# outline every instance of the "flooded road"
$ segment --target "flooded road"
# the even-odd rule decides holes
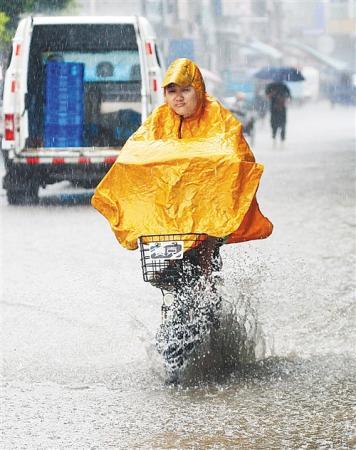
[[[258,314],[258,321],[264,335],[265,351],[258,363],[245,365],[233,373],[198,373],[194,381],[179,387],[165,386],[161,364],[153,349],[153,336],[160,323],[160,292],[142,281],[138,252],[128,252],[118,246],[104,219],[88,206],[89,193],[75,192],[65,185],[43,190],[39,207],[9,207],[1,190],[2,280],[1,304],[2,380],[2,448],[11,449],[110,449],[287,449],[356,449],[355,412],[356,402],[355,259],[355,149],[354,110],[321,104],[290,108],[287,141],[284,147],[272,148],[268,122],[258,128],[254,149],[257,160],[266,164],[258,198],[262,211],[274,222],[275,230],[270,239],[223,248],[223,273],[230,298],[249,303]]]

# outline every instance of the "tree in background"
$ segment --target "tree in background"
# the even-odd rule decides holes
[[[7,25],[10,19],[9,18],[4,12],[0,11],[0,53],[7,45],[7,44],[11,39],[11,32],[7,29]]]
[[[5,50],[8,46],[17,24],[21,15],[25,13],[51,12],[55,10],[60,10],[75,2],[72,0],[0,0],[0,52]]]

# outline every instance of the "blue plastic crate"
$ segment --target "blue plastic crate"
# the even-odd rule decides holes
[[[74,76],[71,74],[57,74],[49,72],[46,72],[47,78],[50,82],[55,79],[56,84],[61,84],[59,85],[68,84],[79,84],[81,81],[84,71],[78,71],[78,73]],[[64,64],[72,64],[70,63],[61,63]],[[77,64],[81,64],[79,63],[74,63]]]
[[[82,138],[75,138],[61,137],[45,136],[45,147],[82,147],[83,145]]]
[[[84,88],[84,64],[80,63],[58,62],[53,62],[53,61],[46,64],[46,81],[45,86],[46,96],[48,99],[55,98],[59,95],[69,96],[69,98],[78,97],[83,98]],[[66,75],[61,75],[57,70],[61,68],[66,71]]]
[[[83,115],[81,114],[69,114],[68,111],[64,111],[66,112],[57,112],[53,114],[47,113],[45,119],[45,124],[62,126],[63,125],[78,125],[82,126],[83,124]]]
[[[72,136],[79,137],[82,135],[83,129],[83,124],[78,125],[66,124],[68,125],[52,124],[45,124],[45,134],[48,135],[62,137],[70,137]]]
[[[70,98],[69,99],[76,97],[77,98],[81,98],[83,94],[83,87],[82,85],[76,86],[67,84],[66,86],[53,85],[48,87],[46,92],[46,96],[50,99],[55,99],[58,97],[64,99]]]
[[[77,101],[71,101],[68,99],[62,99],[61,97],[61,99],[50,101],[46,104],[46,112],[49,114],[53,114],[57,112],[60,113],[66,112],[78,114],[83,114],[84,109],[81,101],[75,102]]]
[[[84,70],[84,64],[75,62],[52,61],[48,61],[46,65],[46,71],[48,75],[57,78],[60,76],[70,76],[74,78],[82,77]]]
[[[83,146],[83,125],[67,125],[49,124],[45,124],[45,147],[63,147],[67,142],[69,146]]]
[[[83,111],[80,109],[72,105],[64,104],[59,104],[56,108],[52,107],[53,108],[47,108],[45,117],[49,116],[52,117],[57,116],[55,115],[61,116],[64,114],[69,115],[73,115],[83,117]]]
[[[83,71],[78,78],[74,78],[69,76],[63,77],[57,77],[53,76],[52,77],[50,73],[46,73],[46,96],[50,98],[53,94],[58,95],[69,95],[67,96],[83,95]]]
[[[64,105],[68,105],[67,106],[77,110],[83,110],[83,94],[81,91],[80,93],[73,91],[66,93],[53,91],[46,95],[46,109],[55,109]]]
[[[77,63],[50,61],[46,66],[46,78],[45,91],[46,93],[44,121],[45,125],[45,146],[50,147],[83,146],[83,141],[84,100],[84,86],[83,82],[84,70],[84,64]]]
[[[67,97],[71,98],[74,96],[80,97],[82,94],[83,89],[83,85],[81,84],[74,84],[68,83],[61,85],[62,84],[57,84],[51,83],[46,89],[46,95],[48,98],[52,98],[58,96]]]

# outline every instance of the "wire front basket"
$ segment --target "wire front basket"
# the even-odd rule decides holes
[[[182,277],[185,261],[185,252],[197,248],[208,236],[202,233],[191,233],[189,234],[148,235],[139,237],[139,242],[143,277],[144,281],[149,282],[154,285],[161,287],[167,287],[172,286]]]

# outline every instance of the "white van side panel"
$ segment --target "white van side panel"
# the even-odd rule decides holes
[[[27,91],[27,75],[29,51],[31,36],[31,18],[21,19],[12,43],[12,55],[10,64],[5,74],[3,108],[3,114],[14,114],[15,126],[15,141],[6,141],[3,138],[3,149],[12,149],[17,153],[24,147],[26,139],[28,135],[28,117],[25,108],[25,95]]]
[[[163,102],[163,94],[161,86],[163,79],[163,73],[164,67],[162,67],[163,61],[159,54],[157,54],[156,36],[149,22],[143,17],[139,17],[138,19],[144,40],[143,47],[145,50],[145,57],[148,69],[147,73],[148,77],[148,86],[150,109],[151,111]],[[161,67],[159,64],[160,61]]]
[[[144,36],[142,36],[142,31],[138,20],[136,20],[134,25],[135,29],[139,55],[140,60],[141,72],[141,112],[142,122],[146,119],[150,109],[148,93],[148,88],[149,90],[147,71],[148,71],[146,57],[145,59],[144,42]]]
[[[20,49],[19,62],[20,66],[18,71],[19,75],[19,83],[20,83],[18,95],[19,95],[19,106],[20,110],[19,123],[19,148],[21,149],[25,147],[26,140],[28,137],[28,111],[26,110],[25,99],[28,90],[27,86],[27,82],[30,46],[32,34],[33,27],[32,26],[32,21],[29,17],[28,19],[26,19],[24,24],[22,40]]]
[[[163,101],[163,95],[161,87],[163,79],[162,74],[162,68],[158,65],[159,57],[156,52],[157,48],[156,43],[156,37],[152,27],[144,17],[137,17],[138,40],[140,39],[139,51],[142,58],[142,66],[144,69],[142,72],[142,96],[143,108],[142,121],[144,121],[154,108],[161,104]]]

